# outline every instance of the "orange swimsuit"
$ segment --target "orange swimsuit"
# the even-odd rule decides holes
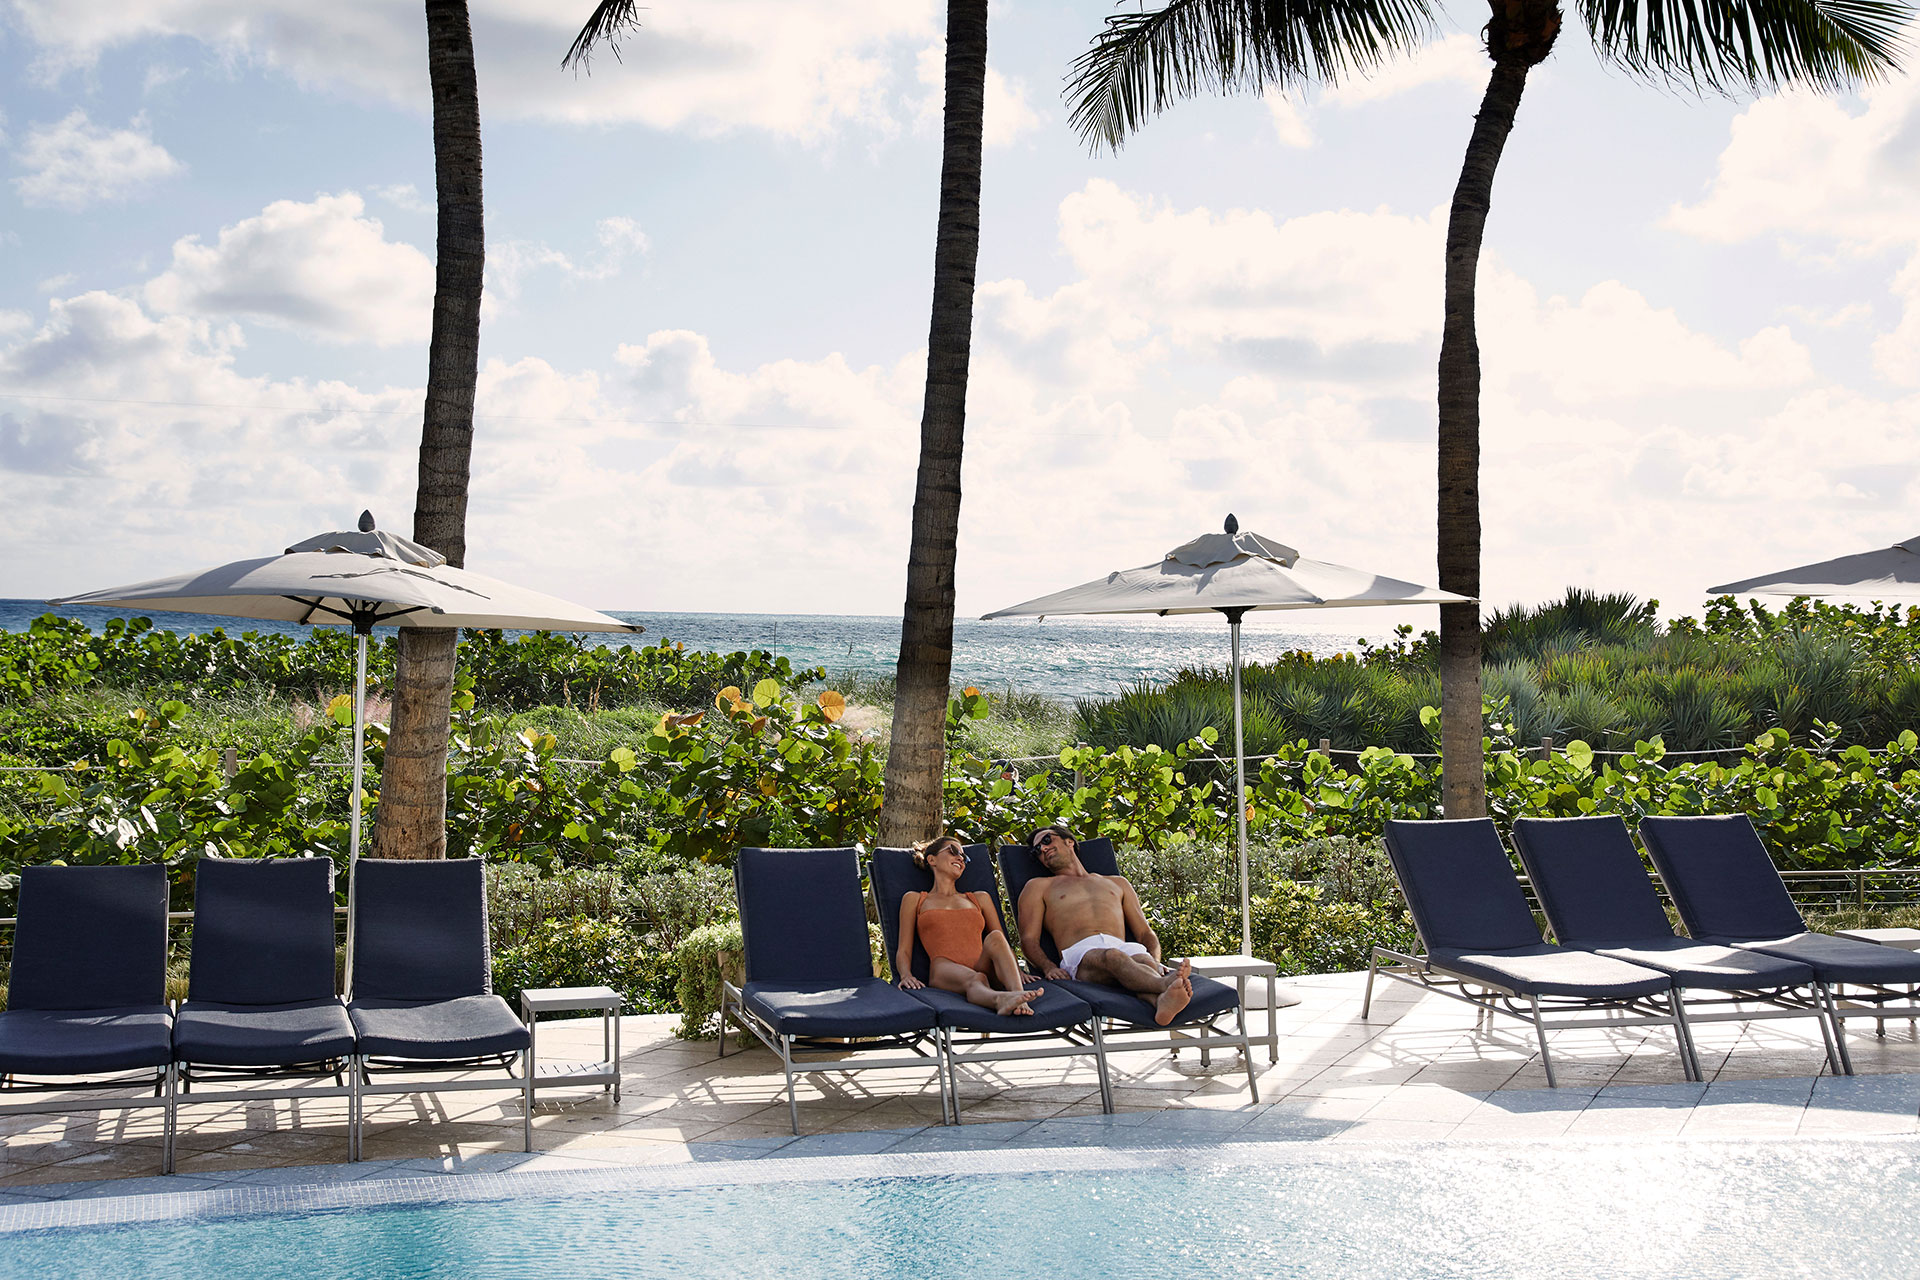
[[[984,954],[985,918],[978,906],[970,902],[964,908],[921,910],[916,914],[916,928],[920,942],[931,959],[946,959],[976,971]]]

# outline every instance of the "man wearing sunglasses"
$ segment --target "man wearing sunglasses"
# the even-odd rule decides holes
[[[1161,963],[1160,944],[1144,914],[1134,888],[1125,877],[1092,874],[1078,860],[1075,838],[1062,826],[1036,828],[1026,843],[1048,875],[1034,878],[1023,889],[1016,910],[1023,952],[1051,981],[1076,980],[1126,988],[1154,1005],[1156,1023],[1167,1026],[1192,999],[1191,960],[1185,960],[1175,969]],[[1040,938],[1045,930],[1062,950],[1059,964],[1048,963]]]

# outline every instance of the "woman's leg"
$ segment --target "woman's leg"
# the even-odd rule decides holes
[[[995,986],[1003,991],[1018,991],[1024,989],[1025,982],[1006,936],[996,930],[988,933],[978,969],[991,975]]]
[[[970,1002],[1004,1015],[1031,1013],[1027,1005],[1040,994],[1032,990],[996,991],[982,973],[953,961],[936,958],[931,961],[930,976],[934,987],[965,996]]]

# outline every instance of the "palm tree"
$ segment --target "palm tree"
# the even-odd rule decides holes
[[[1077,62],[1067,91],[1075,127],[1091,143],[1116,149],[1151,116],[1203,90],[1254,92],[1363,72],[1417,45],[1430,31],[1434,15],[1427,0],[1170,0],[1156,9],[1113,16]],[[1689,0],[1579,0],[1576,10],[1601,58],[1638,77],[1700,92],[1764,92],[1795,83],[1833,92],[1880,79],[1898,69],[1895,54],[1912,6],[1892,0],[1731,0],[1698,7]],[[1475,326],[1475,281],[1495,171],[1517,113],[1528,73],[1552,51],[1564,19],[1557,0],[1492,0],[1483,35],[1492,70],[1453,196],[1445,248],[1443,329],[1438,371],[1438,575],[1441,588],[1478,599],[1480,594],[1479,435],[1480,362]],[[1444,809],[1452,817],[1484,816],[1480,620],[1477,604],[1441,607],[1442,740]]]
[[[438,215],[436,283],[413,534],[414,539],[443,553],[454,566],[464,566],[465,531],[477,372],[484,250],[481,147],[473,44],[466,0],[426,0]],[[404,628],[399,631],[391,722],[382,771],[373,846],[376,856],[399,858],[445,857],[446,763],[458,632]]]
[[[937,834],[941,818],[946,710],[950,687],[957,537],[961,496],[961,469],[979,233],[988,14],[988,0],[948,0],[943,148],[926,384],[891,737],[884,778],[885,798],[878,829],[881,844],[899,846]]]

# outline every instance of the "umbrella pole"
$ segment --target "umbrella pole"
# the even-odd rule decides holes
[[[362,802],[361,798],[364,752],[366,671],[367,661],[367,635],[363,631],[357,635],[355,699],[354,708],[353,773],[351,800],[350,865],[359,857],[362,814]]]
[[[356,628],[356,671],[354,717],[354,746],[351,802],[349,893],[345,964],[346,996],[351,999],[355,948],[355,921],[354,898],[357,885],[357,862],[359,855],[362,819],[362,782],[364,762],[365,707],[368,630]]]
[[[1244,610],[1226,610],[1230,629],[1232,666],[1236,780],[1235,797],[1239,886],[1242,933],[1241,955],[1251,956],[1250,881],[1244,767],[1244,745],[1242,695],[1242,661],[1240,637],[1241,620]]]

